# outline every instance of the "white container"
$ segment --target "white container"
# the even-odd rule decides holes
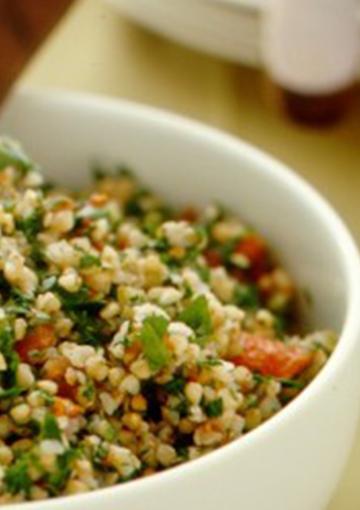
[[[269,0],[264,10],[263,29],[263,55],[265,64],[274,81],[286,89],[299,94],[326,95],[333,94],[345,89],[353,84],[358,73],[359,61],[359,47],[358,0]]]
[[[129,103],[80,94],[27,92],[15,97],[2,114],[0,130],[19,138],[34,157],[42,162],[51,178],[72,185],[84,183],[88,177],[87,166],[94,157],[105,162],[126,162],[136,170],[141,178],[170,201],[200,204],[216,198],[250,221],[263,232],[281,255],[284,263],[300,284],[310,290],[315,304],[310,317],[316,327],[332,327],[340,333],[340,343],[325,368],[303,393],[276,416],[251,433],[205,457],[149,478],[90,493],[47,501],[12,505],[12,510],[146,510],[217,510],[221,509],[266,510],[322,510],[327,505],[341,474],[352,444],[359,411],[360,393],[360,266],[357,250],[348,232],[334,211],[311,187],[280,163],[245,143],[211,128],[158,110]]]

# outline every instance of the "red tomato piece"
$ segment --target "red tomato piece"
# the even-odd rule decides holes
[[[69,384],[64,380],[60,380],[62,381],[58,381],[58,395],[61,397],[72,400],[76,400],[77,392],[77,386],[74,386]]]
[[[15,348],[21,360],[30,363],[36,363],[35,359],[32,357],[31,353],[35,351],[41,352],[43,350],[55,344],[56,339],[53,326],[49,325],[40,325],[31,330],[24,338],[15,344]]]
[[[268,252],[267,247],[264,241],[259,237],[253,234],[246,237],[239,242],[235,249],[235,253],[243,254],[249,261],[251,265],[250,270],[251,273],[254,278],[257,278],[263,274],[266,270],[268,266]]]
[[[310,365],[313,357],[312,353],[299,346],[288,345],[278,340],[274,340],[258,335],[245,333],[241,335],[240,343],[242,350],[240,354],[230,360],[237,365],[242,365],[265,376],[270,376],[290,379],[298,375]]]
[[[205,250],[203,254],[207,262],[210,267],[216,267],[221,266],[223,262],[222,259],[221,254],[220,256],[219,252],[214,249],[207,249],[209,250]]]
[[[190,223],[194,223],[198,218],[199,214],[198,213],[195,209],[191,207],[186,207],[180,214],[180,219],[186,221]]]

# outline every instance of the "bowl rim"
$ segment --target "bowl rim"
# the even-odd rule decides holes
[[[70,114],[81,115],[81,111],[90,110],[106,112],[125,120],[130,117],[139,121],[149,122],[173,132],[175,136],[182,133],[191,134],[195,142],[201,140],[237,155],[241,160],[245,156],[247,160],[264,169],[275,179],[285,182],[291,192],[298,195],[304,203],[311,203],[314,211],[325,226],[334,234],[334,245],[339,253],[344,269],[348,302],[344,317],[343,327],[339,335],[338,345],[328,362],[307,388],[282,410],[255,430],[201,458],[180,465],[147,478],[136,479],[130,482],[71,496],[62,496],[41,501],[15,503],[10,507],[16,510],[50,510],[57,510],[66,502],[77,504],[79,508],[94,500],[100,503],[103,498],[112,498],[116,495],[125,497],[131,491],[137,490],[140,498],[149,488],[156,489],[164,483],[174,481],[181,477],[194,475],[204,466],[210,467],[214,464],[225,461],[227,457],[253,447],[268,435],[285,426],[299,415],[336,376],[359,341],[360,323],[360,259],[357,247],[347,227],[329,203],[313,187],[286,165],[247,142],[221,130],[203,123],[163,109],[123,99],[119,99],[86,92],[76,92],[53,88],[40,89],[31,87],[21,87],[12,94],[3,109],[12,108],[12,102],[34,102],[43,106],[48,104],[69,110]]]

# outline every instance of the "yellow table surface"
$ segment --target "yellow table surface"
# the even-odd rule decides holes
[[[292,124],[279,112],[269,97],[267,84],[261,72],[235,66],[176,45],[140,29],[116,14],[112,9],[98,0],[79,0],[54,32],[23,75],[22,83],[44,87],[57,87],[87,91],[135,100],[173,110],[219,127],[245,139],[278,157],[300,173],[327,197],[347,222],[356,238],[360,240],[360,222],[358,200],[360,185],[360,93],[345,121],[334,128],[322,131],[300,127]],[[360,510],[360,436],[360,432],[346,471],[329,510]]]

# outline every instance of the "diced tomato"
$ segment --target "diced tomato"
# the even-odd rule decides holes
[[[82,408],[78,405],[74,403],[70,400],[66,398],[56,397],[52,406],[52,409],[56,417],[57,416],[61,416],[76,417],[82,413]]]
[[[56,343],[56,339],[53,326],[49,325],[39,325],[33,329],[20,341],[15,344],[15,348],[21,360],[30,363],[37,364],[36,356],[33,357],[32,354],[34,351],[42,353],[41,352]]]
[[[255,235],[251,234],[246,237],[239,242],[235,249],[235,253],[243,254],[249,261],[251,265],[250,270],[252,277],[257,278],[261,276],[265,272],[268,267],[268,252],[267,247],[264,241],[259,237]]]
[[[219,252],[214,249],[207,249],[209,250],[205,250],[203,254],[207,262],[210,267],[216,267],[221,266],[223,262],[222,259],[221,254],[220,256]]]
[[[255,334],[243,333],[240,339],[240,345],[241,353],[230,360],[237,365],[242,365],[265,376],[270,376],[282,378],[292,378],[298,375],[310,365],[313,356],[310,352],[299,346],[288,345],[278,340],[274,340],[260,336]]]
[[[119,238],[118,245],[119,249],[125,249],[127,248],[129,243],[128,243],[127,239],[123,238],[121,238],[120,240]]]
[[[103,249],[105,245],[105,243],[101,241],[93,241],[93,244],[96,249],[101,252]]]
[[[75,400],[77,395],[77,386],[72,385],[68,384],[65,380],[62,380],[58,382],[58,396],[63,397],[71,400]]]
[[[180,217],[181,220],[187,221],[190,223],[194,223],[198,218],[198,213],[195,209],[191,207],[187,207],[181,212]]]
[[[231,268],[229,272],[234,278],[240,282],[244,282],[246,279],[246,275],[245,271],[239,268]]]

